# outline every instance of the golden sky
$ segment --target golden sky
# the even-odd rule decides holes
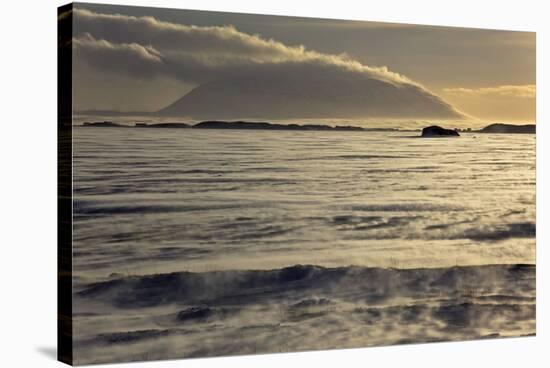
[[[252,63],[255,67],[271,63],[304,64],[304,70],[322,70],[339,68],[358,70],[390,83],[410,83],[423,89],[475,120],[486,122],[517,122],[530,123],[535,121],[535,33],[383,23],[253,15],[90,4],[78,4],[79,8],[87,10],[75,19],[75,42],[78,51],[75,66],[75,110],[101,109],[108,110],[154,111],[159,110],[208,80],[207,76],[217,73],[234,74],[237,69]],[[193,57],[183,60],[180,56],[187,52]],[[178,28],[180,32],[175,35],[166,29]],[[112,59],[113,50],[117,50],[116,58]],[[140,33],[142,38],[131,38]],[[224,45],[219,40],[228,40]]]

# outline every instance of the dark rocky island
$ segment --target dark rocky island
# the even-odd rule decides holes
[[[193,128],[198,129],[243,129],[266,130],[296,130],[335,131],[361,131],[365,130],[364,128],[352,126],[333,126],[318,124],[306,124],[302,125],[296,124],[278,124],[266,122],[258,122],[236,121],[229,122],[225,121],[205,121],[194,125]]]
[[[122,125],[118,124],[108,121],[103,121],[101,122],[85,122],[84,121],[83,126],[104,127],[122,127]]]
[[[449,129],[443,128],[439,126],[433,125],[435,126],[430,126],[422,129],[422,133],[421,136],[424,137],[451,137],[460,136],[460,135],[457,131]]]
[[[241,121],[204,121],[193,125],[175,122],[171,123],[136,123],[132,125],[119,124],[106,121],[104,122],[84,122],[82,126],[91,127],[111,127],[134,128],[182,128],[205,129],[225,129],[248,130],[289,130],[312,131],[398,131],[398,129],[392,128],[365,128],[354,126],[333,126],[321,124],[281,124],[265,122]]]
[[[282,130],[305,131],[338,131],[385,132],[411,132],[419,130],[402,130],[394,128],[365,128],[356,126],[344,125],[306,124],[295,124],[297,123],[284,124],[256,121],[223,121],[214,120],[200,122],[193,125],[188,123],[177,122],[155,123],[145,123],[137,122],[133,125],[121,124],[108,121],[84,122],[82,126],[89,127],[108,127],[131,128],[164,128],[207,129],[224,129],[247,130]],[[459,132],[483,133],[532,134],[536,134],[536,125],[532,124],[520,125],[502,124],[498,123],[489,125],[479,130],[465,129],[448,129],[435,125],[430,126],[422,129],[421,137],[455,137],[460,136]]]
[[[497,123],[498,124],[492,124],[485,127],[475,132],[482,133],[497,133],[518,134],[536,134],[536,125],[534,124],[517,125]]]
[[[188,124],[184,123],[173,122],[175,123],[156,123],[152,124],[142,123],[135,123],[134,127],[141,128],[190,128],[192,127]]]

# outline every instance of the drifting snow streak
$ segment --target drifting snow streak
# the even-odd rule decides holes
[[[182,272],[178,273],[128,277],[93,284],[78,293],[79,304],[84,311],[90,301],[94,301],[91,311],[102,312],[80,319],[77,351],[82,351],[79,360],[84,363],[142,359],[145,353],[152,358],[171,358],[271,352],[286,350],[326,349],[415,342],[470,339],[531,334],[535,328],[535,267],[527,265],[475,266],[429,269],[410,269],[406,270],[354,267],[329,268],[297,265],[273,270],[194,273]],[[115,324],[104,324],[108,319]]]
[[[74,130],[74,260],[76,363],[85,363],[348,347],[531,334],[535,331],[535,291],[534,266],[503,266],[507,264],[533,264],[535,260],[535,140],[533,135],[476,135],[464,133],[459,139],[406,139],[412,133],[245,131],[101,128],[86,127]],[[315,266],[289,266],[299,263]]]

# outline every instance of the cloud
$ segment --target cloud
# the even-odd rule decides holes
[[[444,92],[449,93],[462,95],[469,96],[502,96],[506,97],[529,98],[536,98],[536,85],[503,85],[501,86],[478,88],[447,88],[443,89]]]
[[[460,118],[460,114],[450,105],[418,83],[385,67],[376,67],[365,65],[344,54],[336,55],[309,50],[304,45],[286,45],[280,42],[241,32],[232,26],[198,26],[165,22],[149,16],[140,17],[117,14],[104,14],[76,8],[74,12],[74,35],[75,64],[84,63],[100,71],[124,74],[134,78],[168,77],[196,85],[207,99],[212,96],[211,90],[204,94],[205,86],[211,85],[215,88],[221,88],[232,94],[244,91],[243,99],[234,101],[243,102],[245,95],[250,103],[259,102],[258,94],[284,95],[288,98],[280,100],[278,108],[293,103],[296,108],[288,108],[287,115],[294,116],[301,102],[310,104],[310,112],[320,107],[331,108],[338,117],[344,112],[333,103],[340,101],[349,111],[348,116],[361,116],[367,114],[381,117],[389,112],[401,115]],[[330,93],[318,94],[320,89],[335,89]],[[269,87],[269,91],[257,91],[260,85]],[[263,101],[267,110],[270,99],[266,97]],[[227,97],[216,94],[218,98]],[[365,103],[365,98],[372,102]]]
[[[145,46],[135,43],[128,43],[114,44],[106,40],[97,40],[91,34],[87,33],[79,37],[73,39],[73,45],[78,52],[78,56],[92,65],[104,69],[114,68],[113,62],[123,68],[127,72],[141,77],[156,74],[159,68],[162,68],[163,61],[159,52],[153,46]]]
[[[419,84],[399,74],[389,71],[387,67],[373,67],[364,65],[344,55],[330,55],[308,50],[303,45],[289,46],[271,39],[264,39],[257,35],[250,35],[239,31],[233,26],[218,26],[202,27],[164,22],[148,16],[139,17],[116,14],[102,14],[83,9],[75,9],[75,30],[78,35],[74,40],[78,51],[85,51],[91,48],[112,53],[118,50],[127,55],[129,48],[136,50],[139,45],[143,48],[154,48],[157,56],[162,58],[168,68],[164,70],[174,73],[175,77],[189,78],[189,73],[180,74],[172,68],[189,66],[196,74],[201,72],[211,74],[216,69],[228,68],[233,69],[243,66],[286,63],[300,63],[334,67],[347,71],[364,74],[393,83]],[[202,77],[196,75],[197,80]]]

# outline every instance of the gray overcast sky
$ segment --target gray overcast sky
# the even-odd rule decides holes
[[[535,121],[535,34],[530,32],[519,32],[365,22],[285,17],[153,8],[84,4],[77,4],[78,8],[87,9],[100,13],[140,16],[151,16],[163,21],[180,24],[202,26],[216,26],[231,25],[241,32],[253,35],[258,34],[264,39],[273,39],[289,46],[304,45],[307,49],[327,54],[345,54],[365,65],[372,66],[386,66],[392,71],[403,75],[421,84],[463,112],[482,119],[496,119],[514,121]],[[76,108],[86,109],[91,108],[138,110],[153,110],[161,108],[180,97],[197,84],[156,75],[144,81],[116,74],[102,73],[82,65],[82,71],[75,82],[85,87],[76,97]],[[125,100],[123,92],[130,87],[136,94]],[[109,81],[113,87],[107,92],[103,86]]]

